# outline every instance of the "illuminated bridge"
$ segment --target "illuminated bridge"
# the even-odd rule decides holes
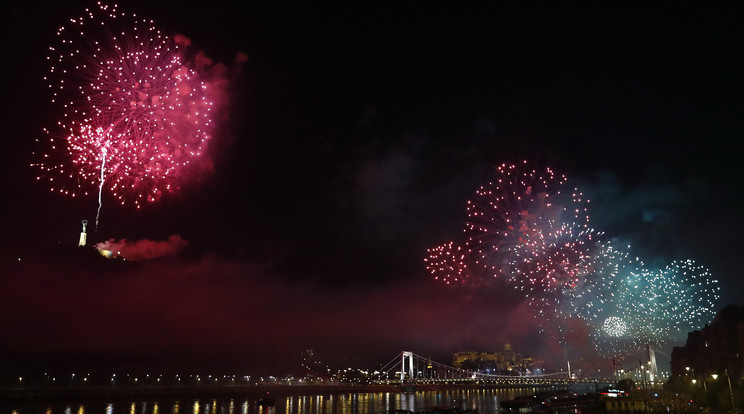
[[[382,367],[379,371],[384,377],[396,379],[377,380],[378,383],[393,384],[447,384],[456,385],[477,384],[507,386],[522,386],[543,384],[548,385],[562,384],[595,383],[599,381],[592,379],[582,379],[572,378],[569,372],[563,371],[552,373],[544,373],[515,376],[511,375],[500,375],[467,370],[436,362],[429,358],[420,356],[408,351],[403,351]],[[602,379],[602,385],[608,382]]]

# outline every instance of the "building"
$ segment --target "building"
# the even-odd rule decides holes
[[[470,351],[458,352],[453,355],[453,366],[462,369],[487,373],[505,375],[520,375],[528,372],[534,369],[534,360],[528,357],[526,358],[520,354],[513,351],[510,344],[505,344],[503,350],[499,352],[490,353]]]
[[[719,312],[711,323],[700,330],[689,333],[686,343],[683,347],[674,347],[671,356],[671,371],[672,377],[688,377],[692,380],[706,378],[714,374],[719,375],[729,373],[732,380],[740,378],[744,372],[743,368],[744,348],[744,307],[732,305],[726,307]]]

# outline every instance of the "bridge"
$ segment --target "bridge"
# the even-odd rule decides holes
[[[638,376],[638,381],[645,375],[644,382],[653,383],[657,373],[655,350],[649,346],[643,351],[646,363],[639,361],[639,365],[634,369],[623,371],[615,369],[612,378],[588,378],[578,377],[569,371],[563,371],[548,373],[539,371],[516,375],[505,375],[459,368],[434,361],[430,358],[421,356],[409,351],[403,351],[379,369],[378,383],[402,385],[407,384],[436,384],[457,385],[478,384],[500,386],[523,386],[589,383],[596,383],[609,384],[614,383],[622,377],[633,377]]]
[[[430,358],[420,356],[410,351],[403,351],[383,366],[379,371],[386,377],[395,379],[379,380],[387,384],[419,384],[423,383],[436,384],[462,385],[469,384],[513,385],[526,385],[586,382],[586,380],[578,380],[570,376],[568,372],[542,373],[534,373],[527,375],[502,375],[459,368],[434,361]]]

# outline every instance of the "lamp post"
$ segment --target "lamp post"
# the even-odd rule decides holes
[[[727,368],[725,370],[725,374],[726,374],[729,391],[729,393],[732,405],[732,409],[736,409],[734,397],[729,374]],[[717,379],[719,375],[715,373],[711,375],[714,380],[716,380]]]
[[[736,410],[734,399],[730,378],[727,368],[725,369],[725,373],[727,377],[728,385],[730,393],[730,397],[732,405],[732,409]]]

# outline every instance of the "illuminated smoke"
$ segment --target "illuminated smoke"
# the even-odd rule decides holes
[[[171,235],[166,241],[156,241],[144,239],[133,241],[129,241],[125,239],[118,240],[112,239],[96,244],[96,249],[107,252],[106,254],[111,256],[122,257],[127,260],[135,261],[150,260],[175,255],[188,245],[188,241],[177,235]]]

